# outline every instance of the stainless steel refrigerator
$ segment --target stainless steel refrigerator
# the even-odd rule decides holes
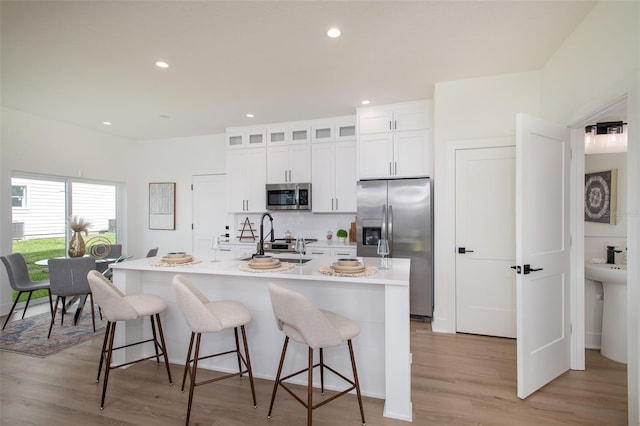
[[[390,258],[411,258],[410,281],[410,315],[431,318],[433,314],[433,285],[431,183],[427,177],[417,179],[373,180],[358,182],[357,193],[357,256],[377,257],[377,244],[379,239],[388,239],[390,248]]]

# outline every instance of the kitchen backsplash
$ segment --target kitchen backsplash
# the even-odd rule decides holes
[[[317,214],[306,212],[270,212],[273,218],[273,222],[275,238],[283,238],[286,231],[290,231],[293,238],[299,237],[312,238],[319,240],[326,240],[327,236],[327,231],[332,231],[334,239],[337,239],[336,232],[339,228],[349,231],[351,224],[356,219],[356,214]],[[248,217],[257,236],[259,236],[259,231],[261,214],[236,214],[234,217],[235,224],[231,224],[230,237],[230,242],[239,242],[238,238],[246,218]],[[270,230],[269,218],[265,218],[264,225],[264,231],[266,235]]]

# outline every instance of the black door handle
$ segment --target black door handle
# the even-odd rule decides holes
[[[516,273],[519,274],[521,273],[521,266],[517,265],[513,265],[515,266],[511,266],[510,268],[516,270]]]
[[[470,253],[474,252],[473,250],[469,250],[464,247],[458,247],[458,253],[461,254]]]
[[[529,274],[530,272],[541,271],[544,269],[542,268],[535,268],[537,269],[531,268],[529,264],[524,264],[524,269],[523,273],[525,274]]]

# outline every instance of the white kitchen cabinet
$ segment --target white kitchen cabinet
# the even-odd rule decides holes
[[[357,248],[355,247],[333,247],[335,248],[331,248],[331,252],[330,255],[335,257],[344,258],[355,258],[357,254]]]
[[[227,149],[243,149],[251,147],[260,147],[266,145],[267,137],[266,127],[235,127],[235,128],[226,128],[226,145]]]
[[[262,148],[250,148],[246,149],[235,149],[227,150],[226,157],[228,211],[232,213],[242,213],[261,212],[265,210],[266,202],[265,194],[266,174],[266,149]]]
[[[311,139],[310,134],[310,121],[300,121],[302,122],[279,123],[268,126],[266,134],[266,141],[268,146],[298,144],[302,144],[309,143]]]
[[[355,141],[344,142],[322,143],[312,145],[312,204],[314,213],[333,213],[356,212],[356,145]]]
[[[312,143],[325,142],[344,141],[351,140],[356,138],[356,116],[351,115],[347,116],[335,117],[328,119],[313,120],[311,126],[311,139]]]
[[[356,247],[350,247],[344,246],[340,247],[316,247],[312,245],[308,246],[305,254],[310,257],[324,256],[328,256],[338,258],[355,258],[357,251]]]
[[[309,144],[293,144],[282,146],[272,146],[267,149],[267,183],[305,183],[311,181],[311,149]]]
[[[321,256],[330,256],[330,252],[331,250],[332,249],[328,248],[307,247],[305,255],[308,256],[312,257]]]
[[[430,175],[431,151],[429,140],[429,101],[418,101],[377,107],[358,108],[358,179],[421,177]]]
[[[315,120],[312,122],[311,131],[312,142],[327,142],[335,140],[335,124],[334,120],[330,119],[324,120]]]
[[[413,177],[429,176],[429,168],[430,160],[429,155],[428,130],[395,132],[361,135],[359,139],[358,153],[359,179]]]
[[[403,103],[387,105],[368,107],[362,107],[357,109],[358,128],[359,134],[366,134],[386,132],[425,129],[429,128],[429,101],[415,101]]]

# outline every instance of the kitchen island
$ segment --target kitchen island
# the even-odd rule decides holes
[[[320,308],[335,311],[359,323],[362,332],[353,341],[361,388],[363,395],[385,399],[383,416],[412,421],[411,388],[411,360],[409,336],[409,277],[410,261],[406,259],[390,259],[389,269],[366,277],[342,277],[322,274],[318,271],[338,259],[330,256],[313,257],[305,264],[283,272],[245,272],[239,268],[248,262],[235,259],[231,253],[218,253],[219,263],[205,257],[200,263],[182,266],[151,266],[158,258],[133,260],[112,265],[114,283],[126,294],[141,293],[157,294],[168,302],[168,310],[162,314],[163,328],[170,362],[184,365],[191,332],[177,305],[171,283],[174,274],[182,274],[211,300],[233,299],[244,303],[252,314],[252,322],[246,326],[254,376],[273,380],[278,365],[284,334],[277,329],[268,292],[268,283],[278,284],[306,295]],[[149,321],[136,320],[118,326],[116,346],[122,345],[151,334]],[[335,348],[326,349],[324,355],[326,363],[349,376],[351,369],[346,344]],[[202,353],[212,353],[230,349],[233,344],[232,330],[228,336],[210,334],[203,336]],[[293,342],[289,347],[284,371],[293,371],[306,367],[307,347]],[[199,367],[223,371],[237,371],[237,360],[233,357],[201,361]],[[129,360],[152,348],[129,347],[114,362]],[[344,389],[344,382],[330,374],[325,376],[325,386],[331,389]],[[381,260],[377,258],[363,258],[365,265],[377,266]],[[297,383],[304,384],[305,379],[301,378]]]

